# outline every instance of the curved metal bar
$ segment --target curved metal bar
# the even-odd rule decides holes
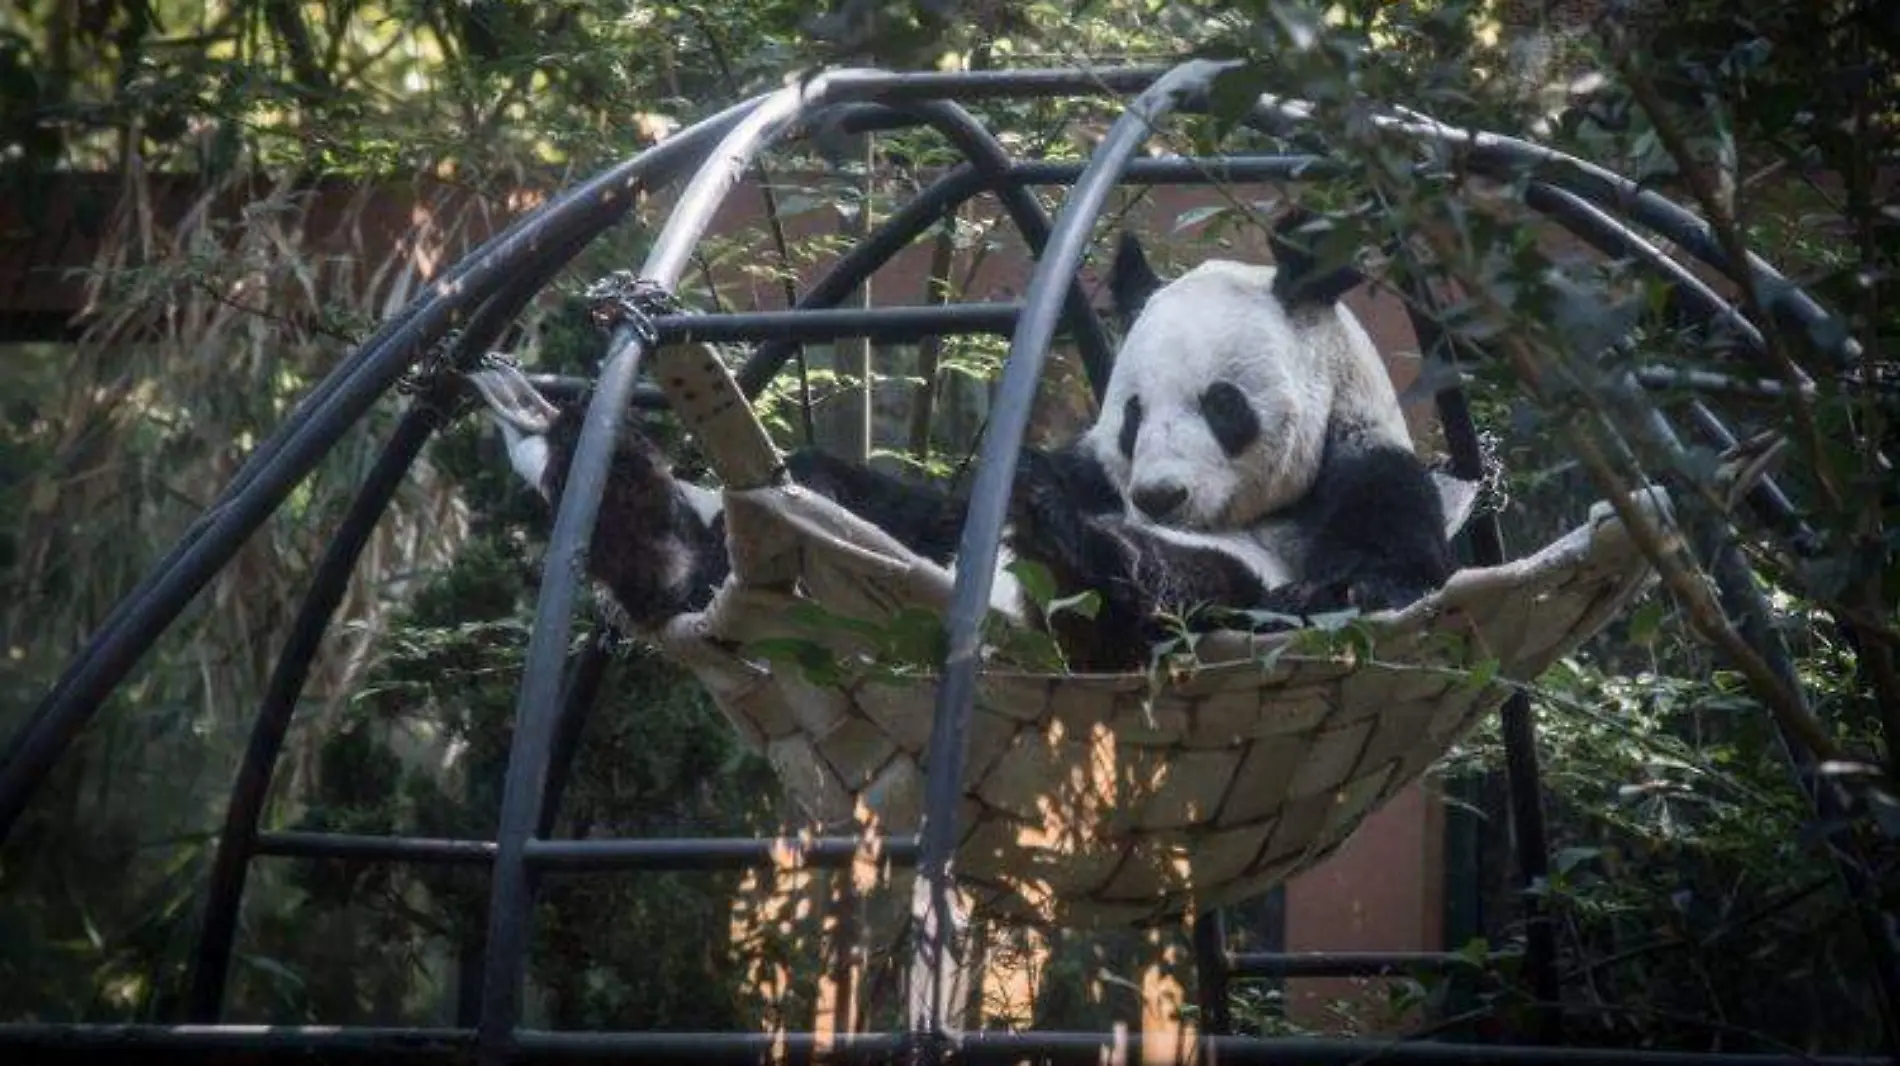
[[[488,244],[489,250],[431,288],[410,314],[385,329],[324,380],[277,434],[275,450],[247,465],[255,472],[224,491],[133,593],[124,598],[72,662],[13,740],[0,767],[0,843],[4,840],[48,769],[108,694],[202,588],[337,441],[395,381],[416,353],[447,329],[453,315],[487,297],[549,247],[597,235],[625,213],[634,187],[647,178],[664,181],[705,152],[706,142],[758,105],[750,102],[705,121],[685,136],[670,138],[612,172],[613,181],[598,179],[534,214],[535,225],[519,225]]]
[[[866,278],[935,223],[978,194],[1002,181],[1015,188],[1037,183],[1072,184],[1083,172],[1084,164],[1063,162],[1013,163],[1003,175],[991,176],[966,162],[947,171],[887,219],[869,239],[854,246],[798,304],[799,308],[829,307],[846,298]],[[1233,180],[1290,180],[1318,176],[1338,170],[1321,158],[1307,155],[1265,155],[1229,158],[1132,159],[1122,180],[1152,184],[1199,184]],[[734,375],[747,396],[754,398],[783,367],[797,347],[793,342],[772,341],[760,346]],[[657,388],[646,386],[635,391],[634,404],[650,408],[664,407],[666,400]],[[1039,255],[1046,237],[1034,241],[1016,218],[1032,254]],[[1024,189],[1024,199],[1037,216],[1042,216],[1041,206]],[[1099,382],[1091,375],[1091,385],[1098,399],[1106,382],[1105,372]],[[1092,312],[1089,321],[1100,324]],[[1046,217],[1041,230],[1047,235]]]
[[[221,1012],[239,910],[275,765],[316,654],[364,546],[429,437],[446,424],[461,387],[457,382],[441,381],[405,413],[345,515],[310,580],[309,587],[268,682],[232,790],[209,879],[204,912],[186,1005],[187,1020],[198,1023],[216,1022]],[[458,364],[473,353],[486,351],[522,308],[588,241],[577,239],[541,252],[541,258],[480,307],[459,339],[451,359]]]
[[[1175,68],[1148,87],[1116,120],[1068,197],[1030,282],[983,440],[961,539],[951,602],[946,614],[947,650],[934,710],[919,876],[929,896],[912,973],[925,987],[912,993],[909,1029],[930,1041],[943,1039],[948,1008],[943,966],[947,938],[956,925],[950,866],[957,841],[956,813],[967,750],[968,725],[979,666],[981,624],[986,614],[1007,506],[1031,406],[1066,292],[1083,256],[1092,227],[1127,161],[1147,138],[1153,123],[1171,112],[1184,97],[1205,92],[1216,74],[1232,65],[1196,59]]]
[[[1758,328],[1698,277],[1650,243],[1628,229],[1602,209],[1571,192],[1536,181],[1527,188],[1525,202],[1600,251],[1614,258],[1635,258],[1666,281],[1683,303],[1683,309],[1735,331],[1739,339],[1757,353],[1764,351],[1765,342]],[[1811,536],[1795,506],[1772,478],[1764,478],[1747,493],[1746,499],[1765,522],[1794,536]],[[1699,398],[1690,402],[1691,417],[1709,434],[1717,447],[1732,447],[1736,439]]]
[[[1732,330],[1746,347],[1757,354],[1765,351],[1765,340],[1758,327],[1692,272],[1622,224],[1602,208],[1575,193],[1541,180],[1528,183],[1524,198],[1527,205],[1555,221],[1609,257],[1637,257],[1647,267],[1667,281],[1688,305],[1683,309]]]
[[[490,898],[478,1039],[481,1062],[494,1065],[508,1060],[520,1015],[534,886],[526,860],[527,843],[540,823],[560,689],[580,573],[589,548],[608,469],[611,451],[645,348],[634,325],[623,322],[616,328],[571,463],[546,554],[507,769]],[[640,276],[672,292],[712,216],[755,157],[773,138],[821,104],[836,85],[862,79],[855,71],[825,75],[773,93],[745,115],[716,146],[685,189],[647,257]]]
[[[871,237],[853,247],[795,305],[798,310],[832,307],[851,295],[873,274],[921,234],[974,195],[986,189],[995,192],[1033,256],[1041,254],[1051,222],[1039,203],[1021,184],[1004,180],[1013,163],[999,141],[968,110],[946,100],[924,100],[894,108],[867,104],[853,105],[838,119],[843,126],[890,128],[922,122],[941,132],[969,161],[952,169],[885,221]],[[1099,398],[1113,359],[1113,349],[1079,280],[1072,278],[1065,309],[1093,390]],[[798,341],[782,340],[762,345],[734,375],[747,397],[756,396],[798,348]],[[637,391],[634,402],[647,407],[663,406],[665,398],[654,388]]]
[[[240,905],[259,825],[259,815],[269,789],[275,765],[315,653],[344,594],[358,558],[422,448],[445,419],[436,403],[418,402],[401,419],[327,547],[273,671],[234,784],[209,881],[203,921],[186,1006],[188,1023],[216,1023],[220,1014]]]
[[[589,641],[578,655],[565,687],[551,748],[551,762],[535,835],[541,839],[551,836],[571,773],[573,757],[588,716],[598,699],[612,655],[603,634]]]
[[[1372,122],[1385,129],[1444,146],[1465,148],[1464,163],[1477,173],[1504,180],[1531,171],[1544,183],[1576,194],[1601,207],[1617,209],[1756,293],[1764,310],[1786,324],[1811,331],[1832,322],[1835,316],[1756,254],[1749,253],[1744,264],[1733,263],[1706,220],[1656,192],[1603,167],[1549,147],[1504,135],[1455,127],[1412,112],[1376,116]],[[1264,94],[1253,110],[1253,120],[1276,129],[1288,123],[1311,123],[1306,104]],[[1853,357],[1851,349],[1829,353],[1843,364]]]
[[[1011,160],[1000,141],[959,104],[941,100],[928,100],[903,106],[926,119],[952,141],[991,182],[991,191],[997,196],[1035,258],[1040,258],[1049,240],[1051,225],[1049,217],[1025,186],[1001,180],[1010,170]],[[1114,353],[1086,292],[1074,272],[1070,272],[1063,308],[1092,389],[1098,402],[1106,387]]]

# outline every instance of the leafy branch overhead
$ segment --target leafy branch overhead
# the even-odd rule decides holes
[[[1321,218],[1306,234],[1323,267],[1347,258],[1460,343],[1458,367],[1426,364],[1417,396],[1457,380],[1502,452],[1501,518],[1512,554],[1574,526],[1581,505],[1656,480],[1669,486],[1680,523],[1644,531],[1665,582],[1605,636],[1524,686],[1534,701],[1555,862],[1536,892],[1559,942],[1572,1039],[1620,1047],[1852,1051],[1882,1045],[1877,922],[1893,916],[1900,695],[1900,522],[1896,150],[1900,5],[1869,0],[1692,0],[1541,5],[1492,0],[1033,0],[779,0],[644,4],[615,1],[24,0],[0,11],[0,198],[31,223],[57,181],[93,174],[111,194],[78,212],[91,241],[80,343],[9,344],[0,443],[5,598],[0,733],[25,720],[61,665],[313,383],[496,220],[740,98],[833,63],[932,69],[1167,64],[1193,52],[1243,60],[1197,115],[1155,131],[1155,155],[1261,150],[1327,157],[1280,188],[1212,185],[1174,220],[1183,261],[1249,236],[1295,201]],[[389,428],[383,408],[308,481],[122,690],[8,845],[0,887],[0,1019],[174,1019],[226,793],[272,664],[325,542]],[[436,441],[370,544],[311,677],[279,771],[268,824],[474,838],[491,834],[541,541],[538,513],[471,422]],[[797,895],[804,872],[767,884],[701,874],[550,885],[534,980],[558,1024],[715,1029],[809,1016],[820,973],[776,932],[846,919]],[[448,867],[407,875],[302,861],[260,864],[250,884],[227,1017],[257,1023],[432,1025],[454,1016],[479,948],[482,878]],[[624,647],[610,660],[605,707],[580,739],[562,833],[749,836],[782,828],[772,777],[681,676]],[[836,222],[874,223],[959,156],[940,136],[880,133],[874,155],[789,149],[770,161],[771,225],[721,234],[701,251],[707,304],[775,301],[851,239]],[[1712,324],[1626,250],[1606,255],[1551,238],[1547,165],[1481,180],[1471,143],[1425,149],[1393,127],[1426,120],[1517,134],[1618,173],[1697,212],[1714,261],[1773,264],[1744,283],[1700,263],[1687,271],[1740,316]],[[930,477],[960,474],[1003,354],[985,338],[922,353],[876,351],[874,383],[819,363],[766,397],[767,420],[788,439],[833,394],[874,400],[874,455]],[[1513,975],[1476,976],[1496,948],[1520,960],[1495,724],[1487,723],[1440,768],[1472,925],[1456,933],[1474,972],[1401,986],[1395,1007],[1443,1009],[1422,1028],[1485,1027],[1534,1005]],[[915,613],[877,624],[810,614],[760,653],[824,681],[916,678],[939,658],[941,620]],[[1118,112],[1101,98],[971,105],[1019,156],[1078,160]],[[985,299],[977,267],[1020,250],[975,209],[934,233],[928,300]],[[1039,1021],[1076,1030],[1107,1024],[1098,946],[1066,944]],[[591,373],[599,341],[554,297],[509,340],[554,373]],[[365,192],[335,219],[311,206],[334,189],[417,190],[411,245],[380,256],[356,241],[388,204]],[[554,285],[558,293],[636,261],[647,238],[639,212]],[[1282,652],[1384,661],[1362,626],[1338,616]],[[1238,1012],[1257,1029],[1297,1028],[1290,1000],[1242,986]],[[1157,648],[1156,672],[1194,669],[1195,605],[1182,605],[1178,640]],[[1086,622],[1096,603],[1017,574],[1049,616]],[[1262,92],[1304,101],[1302,120],[1261,129],[1244,122]],[[1053,644],[1028,633],[998,658],[1057,669]],[[1729,496],[1726,470],[1760,461],[1777,488]],[[1467,685],[1497,684],[1495,661],[1464,648]],[[1685,247],[1648,232],[1657,250],[1688,263]],[[690,441],[665,445],[688,468]]]

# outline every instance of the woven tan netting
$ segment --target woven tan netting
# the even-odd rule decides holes
[[[1144,921],[1250,897],[1323,858],[1347,838],[1364,817],[1423,772],[1480,716],[1499,706],[1513,681],[1530,680],[1613,618],[1652,576],[1647,563],[1609,507],[1599,503],[1582,526],[1525,560],[1458,572],[1443,590],[1402,612],[1361,620],[1372,650],[1272,653],[1294,635],[1211,634],[1197,646],[1193,669],[1161,675],[1056,675],[993,667],[983,673],[969,734],[955,873],[976,912],[987,917],[1084,926]],[[707,348],[688,346],[659,352],[655,375],[688,426],[698,434],[724,484],[732,576],[705,611],[676,618],[657,636],[664,652],[693,671],[747,741],[765,752],[810,815],[832,832],[914,833],[920,821],[936,688],[931,677],[857,677],[824,687],[744,653],[751,641],[813,635],[787,612],[802,600],[816,601],[830,615],[883,623],[907,606],[943,612],[952,576],[820,495],[768,481],[779,457],[720,361]],[[822,638],[841,660],[864,652],[847,627],[832,627]],[[1666,521],[1668,501],[1653,489],[1634,501],[1649,515]]]

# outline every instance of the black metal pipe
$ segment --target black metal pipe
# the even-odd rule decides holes
[[[919,872],[926,887],[928,914],[918,936],[913,974],[937,986],[911,996],[910,1029],[933,1038],[946,1032],[946,1005],[941,963],[946,940],[955,925],[950,866],[957,841],[956,813],[967,752],[968,725],[980,658],[980,630],[987,608],[1001,533],[1029,413],[1064,298],[1075,275],[1095,221],[1126,162],[1147,138],[1152,123],[1166,116],[1183,96],[1204,90],[1224,64],[1196,60],[1177,67],[1150,86],[1115,122],[1068,198],[1033,273],[983,439],[958,553],[959,562],[946,618],[947,648],[934,710]]]
[[[1028,189],[1001,179],[1008,173],[1013,161],[998,139],[960,105],[944,100],[923,100],[906,105],[906,109],[930,121],[961,150],[976,169],[992,179],[992,191],[1016,227],[1033,257],[1041,257],[1047,244],[1052,221]],[[1085,373],[1098,400],[1106,387],[1114,353],[1078,277],[1072,272],[1065,285],[1063,311],[1072,336],[1077,341]]]
[[[257,834],[254,851],[257,856],[348,861],[403,862],[430,865],[489,865],[497,852],[495,842],[482,840],[329,833],[302,831],[269,831]]]
[[[952,210],[985,188],[984,175],[969,163],[952,168],[885,220],[867,239],[854,245],[798,302],[799,309],[830,307],[842,301],[871,275]],[[797,342],[773,340],[764,344],[733,374],[743,394],[754,399],[799,348]],[[644,407],[664,407],[667,401],[659,389],[649,386],[636,392],[635,402]]]
[[[779,838],[671,838],[560,840],[530,839],[525,846],[526,863],[538,870],[553,873],[578,873],[617,870],[709,870],[783,865],[829,868],[849,865],[867,844],[857,837]],[[419,864],[489,866],[499,852],[497,842],[480,840],[281,831],[258,833],[253,851],[258,856],[346,861],[406,862]],[[915,836],[900,836],[877,841],[877,851],[895,865],[914,862],[919,846]]]
[[[1196,994],[1202,1030],[1211,1035],[1230,1035],[1234,1029],[1230,999],[1230,978],[1236,975],[1226,948],[1226,931],[1224,913],[1217,908],[1204,912],[1195,918],[1192,931],[1196,968]]]
[[[1484,176],[1505,180],[1528,173],[1552,187],[1573,193],[1603,208],[1618,210],[1756,293],[1765,311],[1784,325],[1803,330],[1817,330],[1835,318],[1812,297],[1752,252],[1741,265],[1732,262],[1708,223],[1689,210],[1650,189],[1601,166],[1542,145],[1499,134],[1455,128],[1421,116],[1386,116],[1375,119],[1381,126],[1459,152],[1459,163]],[[1253,109],[1255,119],[1277,124],[1312,121],[1293,102],[1264,99]],[[1850,349],[1830,353],[1836,363],[1844,365],[1853,358]]]
[[[456,313],[486,298],[549,247],[595,236],[623,215],[636,187],[647,178],[663,181],[705,152],[708,141],[758,105],[750,101],[703,122],[559,198],[484,245],[484,249],[435,284],[410,315],[399,316],[322,381],[244,469],[253,472],[234,481],[87,642],[12,741],[0,769],[0,844],[4,842],[43,776],[108,694],[191,600],[334,444],[396,380],[415,354],[442,334]]]
[[[1287,181],[1307,182],[1344,173],[1344,168],[1332,160],[1309,154],[1244,154],[1232,156],[1198,156],[1132,159],[1121,177],[1121,184],[1146,185],[1226,185]],[[1022,185],[1070,185],[1079,179],[1087,164],[1077,161],[1027,161],[1011,165],[1006,177],[1010,183]]]
[[[1037,200],[1019,185],[1005,180],[1013,163],[994,135],[963,108],[947,101],[931,100],[911,104],[903,111],[938,130],[967,156],[968,162],[944,174],[837,262],[797,303],[799,309],[831,307],[844,300],[878,269],[929,228],[978,192],[992,188],[1033,257],[1041,254],[1051,223]],[[1112,349],[1078,280],[1071,278],[1064,308],[1094,389],[1099,396],[1112,360]],[[755,396],[789,359],[797,347],[796,340],[784,339],[767,343],[734,376],[746,396]],[[655,390],[646,390],[637,399],[644,406],[661,406],[665,399]]]
[[[526,846],[527,863],[545,873],[567,873],[606,870],[695,870],[758,867],[777,865],[831,868],[849,866],[867,845],[865,840],[853,837],[787,838],[529,840]],[[878,851],[895,864],[913,863],[919,850],[916,836],[899,836],[876,842]]]
[[[1117,67],[947,72],[924,71],[895,73],[860,71],[839,72],[838,82],[831,91],[833,100],[876,100],[890,103],[944,99],[975,100],[1003,97],[1100,96],[1142,92],[1169,69],[1162,66],[1129,66]]]
[[[1082,174],[1084,163],[1013,163],[1001,174],[992,174],[966,162],[945,172],[888,218],[869,239],[854,246],[798,304],[800,308],[830,306],[844,299],[878,268],[946,215],[987,189],[1035,184],[1072,184]],[[1137,159],[1130,162],[1128,173],[1139,183],[1212,183],[1224,180],[1306,180],[1339,170],[1318,157],[1302,155],[1259,155],[1230,158]],[[754,397],[784,366],[798,346],[791,340],[771,340],[759,348],[734,375],[747,397]],[[1013,215],[1032,255],[1040,255],[1048,224],[1024,226],[1024,220],[1042,216],[1041,208],[1031,196]],[[665,398],[659,390],[648,385],[637,390],[634,403],[645,408],[665,407]],[[1112,354],[1092,358],[1089,337],[1078,337],[1087,365],[1112,363]],[[1091,379],[1091,387],[1098,396],[1107,379]],[[999,193],[1007,209],[1012,199]],[[1092,314],[1086,321],[1100,325]]]
[[[1526,944],[1526,974],[1536,999],[1545,1003],[1559,1002],[1561,989],[1554,927],[1535,889],[1547,879],[1549,870],[1548,839],[1542,800],[1533,710],[1526,692],[1514,689],[1499,711],[1506,757],[1507,783]],[[1474,481],[1484,478],[1483,452],[1463,386],[1454,384],[1436,393],[1440,423],[1454,476]],[[1423,308],[1433,307],[1432,295],[1419,283],[1413,281],[1407,307],[1420,349],[1439,364],[1456,368],[1458,345]],[[1472,562],[1480,566],[1499,566],[1506,556],[1499,516],[1488,510],[1474,516],[1462,533]],[[1536,1013],[1539,1043],[1554,1044],[1561,1039],[1562,1016],[1556,1010],[1541,1010]]]
[[[319,563],[269,679],[233,787],[211,872],[186,1004],[187,1020],[203,1024],[217,1020],[220,1012],[251,853],[278,757],[313,661],[361,553],[419,452],[457,404],[460,382],[446,380],[430,383],[426,394],[404,415],[345,515]],[[489,348],[523,306],[587,241],[579,238],[547,250],[477,310],[449,356],[456,363]]]
[[[476,1037],[469,1029],[419,1027],[78,1025],[47,1023],[0,1023],[0,1047],[15,1052],[10,1060],[35,1062],[154,1061],[202,1063],[323,1062],[336,1061],[465,1062]],[[1880,1056],[1664,1051],[1611,1048],[1555,1048],[1358,1038],[1223,1036],[1184,1041],[1179,1061],[1355,1066],[1383,1062],[1439,1066],[1887,1066],[1893,1060]],[[523,1029],[512,1044],[524,1062],[557,1063],[609,1059],[617,1061],[719,1063],[891,1062],[913,1039],[908,1033],[819,1034],[807,1032],[582,1032]],[[958,1062],[1096,1064],[1104,1061],[1141,1060],[1140,1040],[1121,1033],[991,1031],[968,1032],[952,1038]]]
[[[878,341],[901,343],[944,334],[1008,334],[1013,328],[1022,305],[1005,302],[893,306],[866,308],[799,308],[779,310],[655,316],[651,321],[663,344],[702,342],[725,343],[771,341],[793,346],[799,343],[862,337]]]
[[[316,651],[343,596],[355,564],[420,451],[442,422],[440,396],[412,406],[399,422],[325,550],[268,683],[232,791],[211,872],[186,1007],[187,1020],[198,1023],[214,1022],[220,1013],[241,902],[260,817],[279,754]]]
[[[1686,268],[1603,210],[1573,193],[1540,181],[1527,187],[1526,203],[1611,258],[1634,258],[1672,286],[1672,291],[1682,302],[1682,310],[1729,328],[1753,354],[1765,352],[1765,341],[1759,329]],[[1798,510],[1773,478],[1763,478],[1746,496],[1747,503],[1767,525],[1795,536],[1811,536]],[[1734,437],[1702,400],[1696,399],[1689,404],[1691,419],[1708,430],[1719,448],[1734,446]],[[1650,377],[1660,387],[1664,384],[1651,372]],[[1638,381],[1644,381],[1644,371],[1637,371]]]
[[[571,773],[573,759],[590,713],[596,703],[609,666],[613,658],[607,634],[595,635],[577,655],[565,686],[550,752],[550,765],[535,835],[543,838],[552,836]]]
[[[540,822],[560,689],[581,570],[588,552],[613,446],[646,347],[634,322],[617,324],[570,465],[549,542],[516,712],[516,724],[505,780],[489,906],[481,1009],[477,1028],[480,1059],[487,1066],[498,1066],[510,1057],[510,1036],[519,1023],[534,887],[526,856],[527,844]],[[734,125],[707,157],[685,189],[645,260],[640,277],[671,293],[712,216],[756,156],[780,132],[825,101],[832,86],[853,79],[852,72],[825,75],[769,95]]]
[[[1398,976],[1413,973],[1440,973],[1475,967],[1470,956],[1451,952],[1328,952],[1295,953],[1259,952],[1232,954],[1229,959],[1229,973],[1235,977],[1282,978]],[[1506,956],[1490,955],[1483,961],[1488,964]]]

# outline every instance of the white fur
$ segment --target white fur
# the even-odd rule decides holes
[[[1025,618],[1025,597],[1018,576],[1009,568],[1015,564],[1015,555],[1005,542],[999,548],[992,579],[992,587],[989,599],[991,608],[1014,622],[1021,623]],[[1009,536],[1006,529],[1004,536]]]
[[[677,484],[688,505],[702,521],[709,526],[723,511],[723,493],[718,490],[704,487],[680,479]]]
[[[1294,557],[1294,545],[1276,536],[1280,524],[1269,521],[1259,528],[1225,533],[1208,533],[1183,530],[1147,522],[1138,523],[1146,530],[1161,539],[1185,546],[1213,549],[1235,557],[1252,569],[1266,587],[1271,588],[1294,580],[1297,561]]]
[[[990,608],[1016,624],[1026,621],[1026,600],[1018,576],[1009,568],[1015,564],[1015,556],[1008,544],[1011,530],[1006,526],[1002,533],[1002,539],[993,569],[989,602]],[[954,554],[946,565],[953,581],[957,572],[958,560]]]
[[[1362,326],[1342,304],[1288,313],[1271,291],[1276,268],[1211,259],[1154,292],[1124,341],[1107,388],[1100,417],[1084,438],[1126,500],[1146,485],[1171,484],[1187,487],[1188,499],[1166,520],[1171,527],[1209,533],[1245,530],[1306,494],[1320,466],[1330,420],[1361,425],[1370,436],[1411,447],[1409,434],[1384,365]],[[1244,453],[1230,458],[1220,448],[1199,408],[1206,387],[1223,380],[1234,384],[1252,402],[1262,433]],[[1139,396],[1144,413],[1132,460],[1121,455],[1118,440],[1129,396]]]
[[[494,418],[503,434],[511,466],[536,492],[543,491],[543,479],[550,457],[549,448],[545,437],[539,434],[527,434],[504,419]]]

